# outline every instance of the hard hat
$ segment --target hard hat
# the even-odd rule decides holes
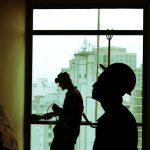
[[[101,67],[104,71],[102,76],[103,76],[101,80],[103,80],[104,81],[106,86],[107,86],[109,90],[113,90],[114,91],[123,93],[123,95],[126,93],[130,95],[131,95],[131,93],[134,88],[136,81],[136,77],[134,72],[127,64],[121,63],[114,63],[108,66],[109,67],[104,68],[104,66],[100,64]],[[101,76],[100,74],[99,78]]]

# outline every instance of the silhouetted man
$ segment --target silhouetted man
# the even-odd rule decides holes
[[[83,100],[81,95],[77,88],[73,85],[72,81],[68,73],[66,72],[61,72],[57,77],[55,80],[55,82],[59,84],[59,87],[63,90],[67,89],[66,97],[65,97],[64,101],[63,108],[62,108],[55,104],[52,105],[53,112],[52,112],[37,116],[38,115],[33,115],[32,118],[37,119],[48,119],[54,116],[58,116],[59,118],[53,130],[54,134],[54,137],[51,146],[50,150],[74,150],[74,147],[77,139],[79,135],[83,109]]]
[[[131,68],[125,64],[121,63],[114,63],[105,68],[98,78],[98,79],[93,85],[92,98],[100,102],[102,107],[103,108],[105,112],[98,120],[98,125],[96,129],[96,135],[93,147],[93,150],[137,150],[137,145],[138,137],[136,121],[134,117],[131,113],[122,103],[123,100],[122,97],[125,93],[131,95],[131,92],[135,86],[136,80],[135,74]]]

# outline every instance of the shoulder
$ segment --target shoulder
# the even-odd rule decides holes
[[[81,94],[79,90],[75,87],[71,92],[71,95],[76,96],[77,96],[81,97]]]

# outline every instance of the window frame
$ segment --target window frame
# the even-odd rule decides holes
[[[142,127],[142,150],[146,150],[146,146],[145,142],[146,136],[145,132],[146,126],[145,124],[146,120],[146,96],[144,96],[146,92],[145,88],[146,84],[146,57],[146,53],[144,49],[146,49],[146,10],[147,10],[146,6],[117,6],[118,7],[110,6],[98,6],[92,5],[94,6],[88,5],[84,6],[80,5],[45,5],[41,4],[35,5],[31,5],[27,4],[26,11],[26,40],[25,61],[25,103],[24,109],[25,107],[24,118],[24,150],[30,150],[31,135],[31,131],[30,127],[32,123],[30,119],[32,106],[32,43],[33,45],[32,36],[35,35],[108,35],[106,34],[110,33],[113,35],[143,35],[143,86],[142,108],[142,123],[137,123],[137,127]],[[114,30],[110,31],[104,30],[56,30],[34,30],[32,29],[33,25],[33,9],[76,9],[74,8],[83,9],[89,8],[101,9],[105,8],[110,9],[116,8],[127,9],[143,9],[143,30]],[[55,124],[55,121],[47,121],[41,122],[43,121],[38,121],[34,123],[37,124]],[[85,122],[82,122],[82,125],[89,125]]]

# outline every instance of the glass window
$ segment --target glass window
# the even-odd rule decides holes
[[[117,30],[143,30],[143,9],[100,9],[100,19],[101,17],[100,28],[102,30],[110,29]]]
[[[33,14],[34,15],[33,22],[33,29],[36,30],[96,30],[97,28],[97,10],[95,9],[41,9],[34,9]],[[40,21],[41,23],[38,22]]]
[[[97,23],[98,25],[97,18],[98,14],[97,13],[97,9],[34,9],[33,12],[34,17],[33,20],[33,30],[97,30]],[[101,19],[100,26],[100,30],[114,29],[115,30],[143,30],[143,9],[100,9],[100,21]]]
[[[31,29],[33,30],[31,40],[32,41],[30,54],[32,52],[32,72],[28,72],[32,77],[31,109],[31,113],[45,113],[51,111],[50,104],[55,103],[62,107],[66,91],[62,91],[55,83],[54,81],[57,75],[62,71],[67,71],[70,75],[74,83],[78,88],[80,90],[83,97],[84,105],[84,111],[90,121],[95,122],[104,112],[100,104],[92,100],[91,96],[93,83],[96,81],[97,77],[102,71],[98,64],[102,64],[107,67],[110,59],[110,63],[121,62],[128,64],[135,72],[137,80],[132,96],[125,95],[123,103],[133,114],[135,116],[137,123],[139,136],[138,143],[138,150],[141,150],[142,146],[142,110],[143,108],[142,103],[143,99],[142,95],[143,79],[143,31],[143,9],[67,9],[33,9],[33,27],[31,24]],[[49,122],[47,123],[41,121],[36,124],[31,123],[31,133],[30,150],[49,150],[53,136],[52,130],[54,125]],[[76,145],[76,150],[91,150],[93,145],[95,133],[96,130],[87,125],[81,124],[81,132]],[[109,41],[107,37],[109,33],[111,33],[110,47],[110,58],[109,56],[108,51]],[[56,121],[56,117],[50,121]],[[107,28],[112,31],[108,32]],[[134,34],[131,30],[135,30]],[[70,31],[68,36],[68,30]],[[123,30],[123,32],[119,31]]]

